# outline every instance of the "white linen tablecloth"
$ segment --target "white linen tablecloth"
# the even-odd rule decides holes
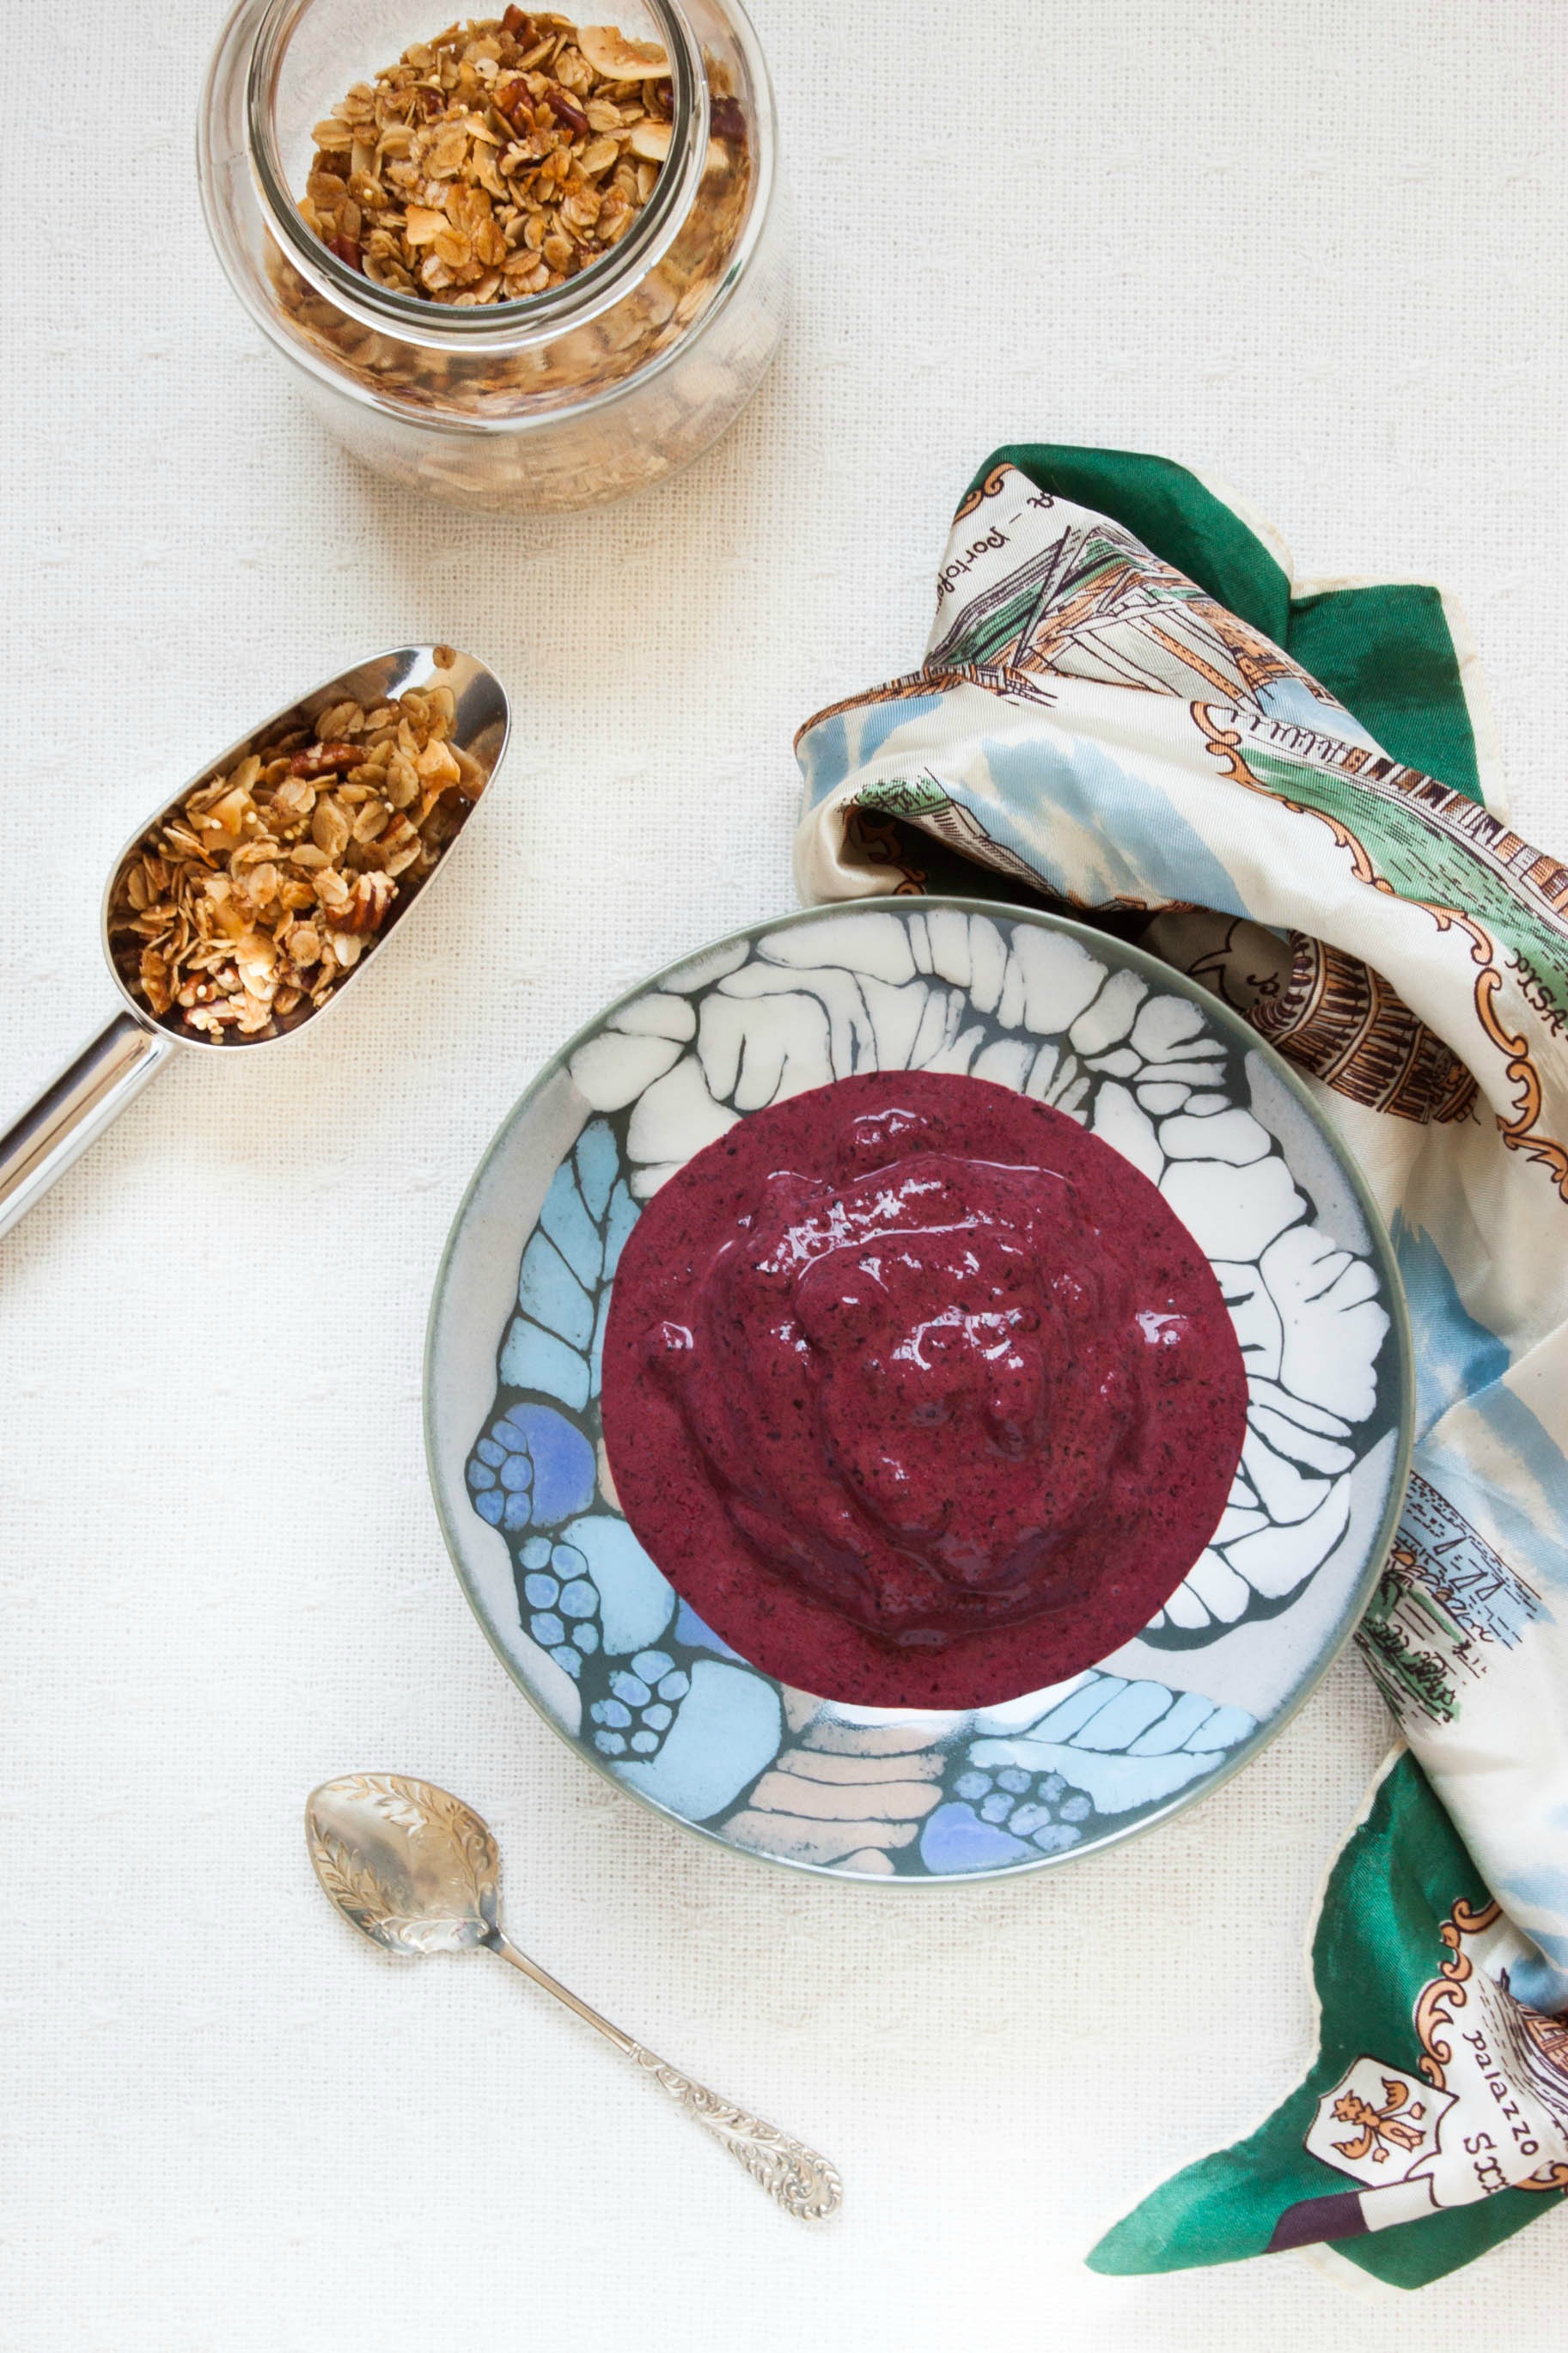
[[[1436,577],[1466,604],[1486,659],[1521,828],[1548,847],[1568,840],[1560,565],[1568,531],[1563,244],[1568,28],[1553,1],[1058,0],[1051,8],[761,0],[799,225],[799,310],[779,368],[728,443],[687,478],[599,515],[531,527],[447,513],[363,478],[322,438],[222,282],[195,207],[191,121],[219,11],[209,0],[59,12],[9,0],[0,161],[7,185],[5,857],[0,861],[1,1093],[20,1100],[110,1009],[95,938],[103,869],[135,820],[252,718],[363,649],[442,635],[491,658],[520,707],[505,778],[429,915],[321,1033],[289,1054],[176,1065],[0,1250],[4,1508],[0,1652],[0,2346],[5,2353],[318,2353],[341,2345],[683,2348],[1093,2343],[1110,2353],[1388,2353],[1441,2337],[1526,2353],[1560,2348],[1568,2225],[1556,2214],[1422,2298],[1354,2302],[1290,2258],[1166,2279],[1101,2281],[1079,2263],[1098,2228],[1189,2152],[1230,2139],[1283,2090],[1309,2017],[1299,1948],[1315,1882],[1388,1735],[1383,1706],[1353,1659],[1241,1779],[1152,1839],[1013,1886],[881,1894],[770,1873],[680,1834],[584,1772],[503,1677],[455,1585],[425,1486],[417,1408],[425,1307],[441,1242],[478,1153],[542,1058],[614,991],[704,938],[790,903],[794,726],[817,706],[916,659],[951,504],[994,443],[1029,437],[1152,449],[1225,477],[1286,533],[1305,572]],[[840,2221],[808,2236],[568,2017],[486,1960],[398,1970],[331,1917],[305,1865],[300,1804],[314,1780],[357,1765],[422,1771],[473,1799],[500,1833],[518,1940],[665,2053],[831,2151],[849,2185]]]

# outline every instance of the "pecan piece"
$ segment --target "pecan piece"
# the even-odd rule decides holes
[[[376,930],[380,925],[396,892],[396,885],[385,872],[360,872],[353,881],[352,895],[347,903],[335,906],[331,912],[331,924],[334,934],[358,934]]]
[[[531,100],[531,94],[527,82],[521,76],[512,76],[495,86],[492,102],[506,122],[522,137],[531,133],[538,127]]]
[[[552,82],[547,86],[544,94],[545,102],[560,121],[576,136],[585,136],[590,128],[587,117],[562,87]]]
[[[331,772],[341,773],[358,765],[361,755],[353,745],[344,743],[316,744],[294,754],[290,762],[290,772],[297,776],[314,778]]]

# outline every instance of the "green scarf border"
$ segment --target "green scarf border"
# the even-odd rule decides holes
[[[1169,459],[1141,453],[1051,444],[1022,444],[999,447],[975,474],[965,495],[973,495],[999,465],[1011,464],[1041,489],[1110,518],[1290,655],[1369,729],[1385,752],[1502,815],[1506,813],[1492,722],[1468,626],[1458,606],[1435,586],[1408,582],[1362,582],[1294,587],[1288,551],[1226,491]]]
[[[1420,1993],[1450,1957],[1440,1930],[1458,1902],[1479,1911],[1489,1896],[1451,1822],[1414,1757],[1401,1746],[1381,1767],[1349,1837],[1324,1880],[1310,1935],[1311,1981],[1318,2018],[1315,2059],[1300,2083],[1250,2135],[1170,2176],[1099,2240],[1087,2259],[1091,2269],[1109,2274],[1146,2274],[1243,2260],[1267,2252],[1289,2208],[1345,2192],[1355,2186],[1307,2152],[1303,2138],[1321,2097],[1364,2051],[1417,2075],[1424,2057],[1413,2014]],[[1304,2248],[1315,2260],[1327,2253],[1393,2288],[1415,2290],[1462,2266],[1562,2203],[1562,2193],[1510,2189],[1394,2228]]]

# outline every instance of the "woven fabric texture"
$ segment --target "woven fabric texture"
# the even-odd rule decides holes
[[[1560,290],[1568,43],[1552,0],[1059,3],[1049,11],[760,0],[798,224],[799,308],[779,366],[729,441],[689,476],[605,513],[526,527],[421,506],[357,473],[321,435],[224,285],[199,224],[190,127],[219,7],[202,0],[59,16],[12,0],[1,163],[13,227],[0,533],[13,665],[0,918],[5,1093],[20,1100],[110,1009],[95,938],[102,871],[134,822],[250,719],[363,649],[441,634],[493,659],[519,701],[515,750],[447,886],[331,1025],[288,1054],[174,1067],[0,1250],[5,1507],[0,1573],[0,1810],[9,1929],[0,1944],[0,2349],[6,2353],[321,2353],[347,2343],[678,2347],[1022,2342],[1080,2331],[1113,2353],[1404,2353],[1439,2330],[1529,2353],[1558,2346],[1568,2226],[1555,2216],[1420,2298],[1355,2303],[1290,2258],[1163,2280],[1097,2280],[1081,2253],[1141,2188],[1251,2124],[1307,2031],[1299,1924],[1387,1734],[1382,1704],[1350,1662],[1247,1774],[1154,1838],[1018,1886],[876,1894],[775,1874],[685,1838],[587,1775],[508,1683],[459,1597],[426,1498],[417,1405],[425,1306],[443,1238],[481,1145],[545,1054],[637,975],[792,900],[793,725],[837,692],[905,666],[925,638],[932,566],[977,450],[1031,438],[1161,450],[1237,484],[1290,535],[1300,574],[1436,579],[1462,601],[1484,657],[1519,828],[1548,848],[1568,841],[1558,574],[1568,529],[1568,327]],[[355,1765],[421,1771],[473,1799],[500,1833],[518,1940],[672,2059],[830,2150],[849,2184],[842,2221],[810,2239],[576,2025],[486,1959],[397,1969],[331,1917],[304,1863],[300,1806],[313,1781]]]

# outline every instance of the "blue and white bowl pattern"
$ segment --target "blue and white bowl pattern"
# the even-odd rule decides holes
[[[613,1008],[546,1068],[492,1145],[458,1219],[433,1304],[427,1379],[429,1455],[438,1506],[460,1577],[505,1663],[551,1723],[612,1778],[673,1818],[746,1852],[838,1875],[927,1880],[1014,1873],[1084,1852],[1163,1817],[1226,1777],[1299,1706],[1351,1630],[1385,1555],[1406,1471],[1410,1386],[1406,1330],[1390,1250],[1358,1178],[1293,1074],[1225,1007],[1149,957],[1075,923],[963,902],[907,900],[821,910],[763,925],[678,966]],[[853,1708],[782,1686],[734,1654],[674,1593],[620,1515],[599,1427],[600,1355],[616,1267],[641,1204],[694,1153],[752,1111],[835,1079],[881,1068],[963,1072],[1022,1090],[1079,1120],[1154,1180],[1215,1267],[1241,1343],[1251,1394],[1245,1450],[1224,1518],[1189,1577],[1141,1635],[1095,1669],[998,1706],[945,1713]]]

